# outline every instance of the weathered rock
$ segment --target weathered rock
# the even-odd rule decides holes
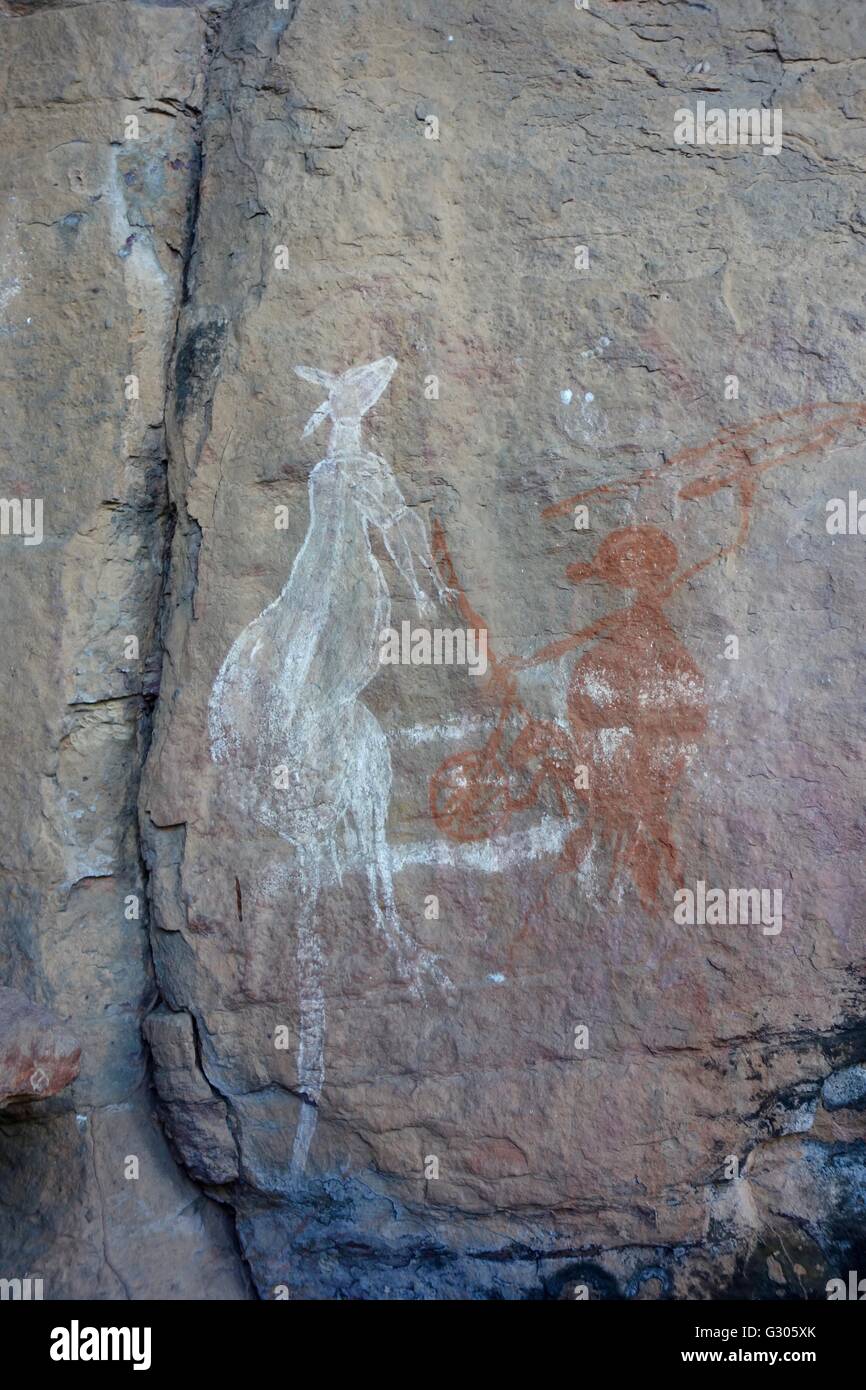
[[[214,1185],[229,1183],[238,1177],[237,1149],[227,1124],[227,1107],[206,1082],[197,1063],[192,1019],[189,1014],[161,1011],[149,1015],[144,1024],[144,1034],[150,1046],[154,1064],[154,1081],[161,1100],[160,1112],[168,1135],[188,1171],[198,1181]]]
[[[79,1071],[80,1045],[63,1024],[51,1011],[34,1004],[18,991],[0,986],[0,1107],[14,1101],[43,1099],[57,1094],[74,1080]]]
[[[0,496],[42,502],[42,541],[32,545],[6,525],[0,539],[5,687],[0,716],[4,793],[0,819],[4,913],[0,944],[0,979],[63,1017],[81,1045],[80,1074],[71,1086],[29,1118],[7,1111],[0,1126],[0,1275],[42,1275],[45,1297],[244,1297],[248,1287],[229,1220],[179,1169],[153,1116],[140,1021],[156,1000],[136,814],[137,787],[161,657],[158,629],[166,534],[172,512],[165,485],[164,399],[198,176],[199,118],[210,33],[204,16],[188,8],[101,3],[58,7],[16,6],[0,15],[0,331],[3,352]]]
[[[824,1105],[831,1111],[849,1107],[859,1109],[866,1108],[866,1066],[859,1064],[834,1073],[826,1079],[822,1088],[822,1097]]]
[[[860,99],[834,45],[858,55],[847,5],[830,40],[804,6],[735,4],[723,13],[621,3],[596,16],[565,5],[488,4],[436,13],[394,1],[362,8],[238,5],[225,18],[204,114],[204,177],[168,420],[170,492],[178,507],[163,683],[141,802],[157,976],[166,1001],[194,1017],[201,1070],[226,1104],[239,1155],[238,1229],[261,1294],[287,1283],[295,1296],[555,1296],[591,1261],[597,1294],[711,1296],[737,1284],[770,1216],[751,1190],[749,1157],[791,1143],[786,1182],[807,1171],[826,1217],[841,1199],[829,1135],[803,1148],[828,1071],[862,1061],[863,983],[854,942],[863,886],[861,840],[854,732],[864,724],[851,660],[863,588],[859,541],[827,534],[824,503],[854,486],[863,451],[862,323],[850,277],[862,254],[852,227],[865,150],[842,109]],[[498,658],[516,654],[519,698],[498,750],[482,755],[508,686],[452,667],[362,664],[380,634],[365,607],[364,526],[374,538],[395,628],[479,622]],[[674,111],[717,96],[724,106],[782,106],[784,150],[677,148]],[[383,532],[400,509],[395,484],[464,600],[424,613]],[[784,926],[675,921],[676,884],[782,892]],[[347,403],[346,368],[393,357],[399,366],[376,403]],[[396,912],[414,948],[388,949],[386,865],[393,871]],[[387,846],[372,849],[362,822],[386,786]],[[367,772],[381,744],[366,710],[387,738],[393,777]],[[358,512],[339,512],[339,476],[362,491]],[[416,579],[438,599],[415,527]],[[844,1181],[856,1188],[863,1151],[852,1138]],[[324,456],[315,484],[320,531],[310,526],[309,477]],[[592,627],[639,598],[619,628]],[[589,796],[573,795],[578,766],[589,769]],[[578,495],[597,487],[582,531]],[[300,437],[319,405],[326,427]],[[535,655],[584,628],[584,641]],[[791,275],[790,246],[808,247]],[[367,882],[377,865],[379,909]]]
[[[51,1279],[50,1296],[246,1296],[245,1261],[261,1297],[521,1298],[614,1297],[820,1296],[864,1242],[863,705],[858,673],[863,537],[827,529],[827,504],[859,487],[864,450],[862,28],[854,0],[825,15],[800,0],[530,6],[519,0],[429,6],[406,0],[310,5],[237,0],[229,6],[8,5],[2,292],[14,396],[2,414],[6,495],[46,498],[45,542],[0,541],[14,698],[0,712],[0,741],[10,790],[0,823],[9,908],[2,977],[67,1018],[83,1045],[81,1078],[44,1116],[2,1119],[4,1253]],[[675,143],[676,111],[698,104],[782,110],[782,149]],[[485,632],[487,663],[379,662],[382,628]],[[739,921],[706,911],[706,891],[721,888]]]

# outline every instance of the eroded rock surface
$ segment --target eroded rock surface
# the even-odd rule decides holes
[[[828,531],[827,503],[856,489],[864,463],[862,32],[856,6],[744,0],[692,8],[659,3],[369,3],[242,0],[214,10],[98,4],[10,17],[16,77],[3,122],[30,121],[6,180],[15,187],[5,326],[24,404],[3,416],[10,440],[33,439],[20,488],[55,500],[45,544],[15,553],[9,591],[19,695],[2,732],[19,798],[3,855],[14,908],[8,978],[70,1017],[83,1044],[77,1106],[93,1110],[83,1134],[70,1112],[7,1136],[15,1173],[29,1144],[48,1173],[67,1155],[104,1187],[120,1148],[144,1147],[147,1054],[164,1132],[148,1128],[155,1204],[200,1191],[193,1296],[242,1295],[247,1264],[260,1296],[520,1298],[599,1297],[822,1297],[826,1281],[864,1262],[863,1017],[862,536]],[[675,144],[676,111],[698,104],[782,111],[782,148]],[[382,627],[485,631],[487,666],[378,661]],[[131,1276],[134,1215],[112,1217],[116,1252],[81,1266],[78,1291],[139,1296],[152,1275]],[[704,909],[714,888],[763,914],[733,924]],[[20,1248],[48,1259],[52,1235],[20,1217]],[[43,56],[82,51],[79,85]],[[179,1229],[172,1264],[181,1297],[188,1250]],[[130,63],[111,67],[122,9]],[[377,395],[344,374],[377,363]],[[141,384],[135,409],[120,404],[128,373]],[[139,920],[124,920],[125,895],[147,900]],[[140,140],[123,140],[125,115],[139,115]],[[698,920],[675,918],[686,887]],[[123,659],[128,633],[140,634],[139,660]]]
[[[164,401],[198,173],[198,126],[208,48],[205,18],[186,8],[94,3],[78,7],[15,6],[0,18],[0,343],[2,347],[2,497],[42,503],[42,540],[33,544],[10,528],[1,538],[5,696],[0,706],[3,789],[1,980],[62,1017],[81,1046],[80,1074],[59,1096],[4,1113],[0,1128],[0,1275],[41,1277],[46,1298],[243,1297],[247,1286],[230,1222],[177,1167],[154,1113],[141,1020],[156,1000],[136,813],[138,782],[161,661],[157,630],[170,505],[165,486]]]
[[[685,16],[667,6],[476,6],[472,14],[396,3],[354,8],[238,6],[225,17],[204,117],[204,179],[169,422],[171,495],[178,499],[167,666],[142,801],[158,977],[167,1004],[194,1017],[202,1071],[225,1104],[238,1151],[238,1227],[261,1294],[284,1282],[297,1294],[533,1296],[590,1263],[618,1292],[723,1293],[773,1224],[753,1186],[785,1143],[784,1184],[807,1183],[825,1220],[841,1198],[833,1141],[806,1141],[823,1081],[861,1058],[859,774],[852,736],[862,726],[853,656],[863,568],[857,541],[827,535],[824,499],[845,495],[862,461],[861,322],[852,286],[863,150],[843,112],[858,100],[853,66],[835,61],[849,14],[829,41],[805,7],[744,5]],[[286,582],[310,526],[309,471],[342,447],[303,425],[331,388],[298,382],[296,364],[332,374],[391,355],[399,368],[361,426],[362,445],[381,456],[498,654],[525,662],[501,750],[477,762],[508,690],[463,668],[384,665],[342,709],[348,726],[362,702],[386,734],[392,763],[387,839],[400,923],[452,981],[417,994],[380,928],[367,886],[372,854],[349,813],[327,834],[298,828],[297,804],[316,805],[317,827],[345,793],[322,770],[357,758],[357,739],[329,734],[335,757],[308,739],[291,787],[278,786],[280,737],[292,747],[294,706],[282,696],[306,626],[315,627],[316,710],[352,663],[354,642],[316,588]],[[781,155],[673,147],[673,111],[722,90],[728,103],[782,106],[787,134]],[[681,881],[782,892],[785,925],[675,925],[672,894]],[[325,1019],[322,1094],[304,1071],[304,999],[312,974],[298,953],[317,875],[316,935]],[[235,760],[214,748],[207,704],[228,652],[248,628],[233,709]],[[375,520],[367,522],[391,598],[391,623],[456,625],[457,603],[424,620]],[[651,583],[625,584],[612,536],[637,525]],[[531,664],[534,655],[629,603],[637,609],[602,636]],[[847,1247],[824,1248],[817,1216],[808,1276],[813,1291]],[[588,766],[595,795],[574,801],[561,773],[569,759]],[[313,1100],[318,1117],[302,1179],[291,1164]],[[625,482],[592,498],[588,531],[575,530],[575,494]],[[334,579],[323,556],[320,590],[362,583],[363,563]],[[438,793],[464,786],[476,800],[451,814]],[[863,1150],[851,1142],[846,1181],[857,1186]],[[248,627],[276,599],[270,628]],[[728,373],[739,376],[739,398],[724,399]]]
[[[46,1098],[57,1094],[74,1080],[79,1071],[80,1045],[57,1017],[48,1010],[33,1004],[21,992],[0,987],[0,1108],[10,1103]]]

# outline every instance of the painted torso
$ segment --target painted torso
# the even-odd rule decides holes
[[[290,838],[302,838],[340,818],[345,804],[356,720],[355,700],[378,671],[379,633],[390,621],[390,600],[384,577],[371,547],[363,484],[385,466],[373,454],[342,449],[319,461],[309,479],[310,518],[307,533],[282,593],[239,636],[224,661],[211,700],[211,734],[216,760],[236,765],[235,792],[242,810]],[[283,786],[274,787],[275,769],[282,769]]]
[[[613,617],[601,639],[575,664],[570,683],[568,701],[570,721],[574,728],[630,728],[646,733],[669,733],[686,739],[701,734],[706,724],[703,675],[658,606],[639,603]]]

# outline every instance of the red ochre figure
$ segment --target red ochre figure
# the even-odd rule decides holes
[[[574,584],[593,578],[637,594],[633,603],[524,659],[494,660],[487,649],[501,711],[495,729],[482,749],[445,759],[431,781],[431,812],[436,823],[452,840],[479,840],[502,829],[512,812],[535,804],[542,784],[549,779],[564,817],[583,809],[583,822],[567,839],[555,873],[578,870],[597,832],[612,850],[611,883],[620,867],[629,873],[645,907],[651,907],[657,896],[663,866],[677,885],[682,882],[667,816],[668,801],[685,768],[690,745],[705,731],[706,719],[702,674],[664,616],[663,603],[691,571],[675,578],[678,557],[675,545],[655,526],[637,526],[614,531],[602,542],[593,562],[572,564],[565,573]],[[587,642],[594,644],[573,666],[567,700],[570,735],[553,722],[534,720],[517,697],[515,671],[554,661]],[[479,623],[456,579],[439,527],[434,532],[434,555],[447,557],[442,574],[456,593],[464,620]],[[516,713],[524,725],[507,754],[502,753],[506,720]],[[530,786],[521,796],[511,795],[509,772],[530,771]]]
[[[664,876],[679,887],[683,880],[669,818],[669,802],[708,723],[702,674],[665,615],[665,605],[676,589],[711,563],[740,549],[747,537],[760,476],[772,468],[816,452],[834,442],[846,425],[866,425],[866,406],[859,403],[823,403],[775,413],[743,426],[731,427],[704,446],[680,452],[659,469],[647,469],[636,479],[604,484],[544,509],[545,518],[571,513],[575,505],[597,495],[620,496],[671,476],[671,469],[699,473],[679,488],[678,497],[689,502],[731,488],[739,505],[739,524],[735,539],[678,574],[678,547],[660,528],[650,525],[627,526],[610,533],[601,543],[592,562],[571,564],[565,573],[572,583],[596,580],[634,595],[631,602],[529,657],[497,659],[488,640],[489,691],[500,708],[494,730],[482,748],[448,757],[430,781],[430,814],[443,833],[456,842],[480,841],[503,830],[513,812],[535,805],[543,784],[549,783],[562,816],[581,820],[566,840],[552,876],[579,871],[597,837],[611,852],[609,888],[622,870],[629,875],[647,912],[657,906]],[[534,719],[518,695],[516,672],[553,661],[586,644],[588,648],[571,670],[567,695],[568,733],[556,723]],[[433,530],[433,555],[467,626],[486,627],[459,584],[440,522]],[[512,792],[512,775],[523,773],[531,779],[519,796]],[[507,749],[506,724],[516,716],[521,732]]]

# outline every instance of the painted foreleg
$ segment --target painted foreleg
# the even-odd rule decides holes
[[[448,592],[433,556],[426,527],[420,516],[409,508],[388,465],[376,456],[367,456],[365,467],[356,480],[356,499],[367,524],[377,528],[396,567],[411,588],[420,610],[426,617],[432,606],[432,601],[419,580],[418,567],[426,572],[431,585],[441,599],[446,599]]]
[[[447,598],[448,594],[432,555],[425,526],[420,517],[404,507],[382,531],[383,541],[397,568],[412,587],[415,598],[422,612],[430,606],[429,597],[419,584],[415,564],[416,560],[427,573],[441,599]]]

